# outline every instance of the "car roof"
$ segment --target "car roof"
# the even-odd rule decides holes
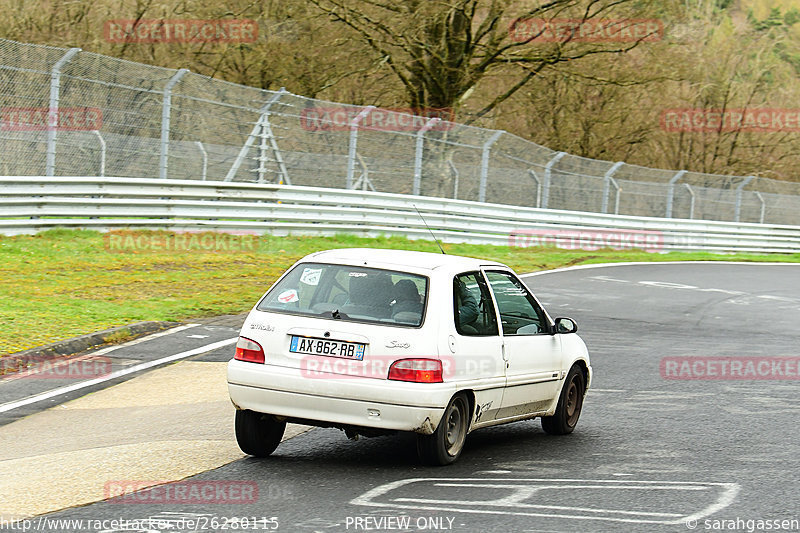
[[[478,269],[482,266],[499,266],[509,268],[504,264],[493,261],[446,254],[403,250],[362,248],[346,248],[316,252],[305,257],[303,261],[316,261],[373,266],[381,266],[402,267],[413,269],[425,269],[432,270],[444,267],[448,269],[461,271]]]

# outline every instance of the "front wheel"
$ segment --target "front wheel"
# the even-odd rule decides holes
[[[585,392],[585,385],[583,371],[577,366],[573,366],[570,371],[565,381],[554,416],[541,417],[542,428],[546,433],[554,435],[563,435],[571,433],[576,426],[582,409],[583,400]]]
[[[430,435],[417,435],[417,448],[419,457],[423,463],[433,465],[448,465],[454,463],[461,454],[470,422],[470,416],[469,401],[463,393],[459,393],[452,398],[446,409],[443,417],[434,433]]]
[[[286,423],[277,420],[271,415],[248,410],[237,410],[235,417],[235,431],[237,442],[241,450],[246,454],[258,457],[267,457],[276,449],[284,434]]]

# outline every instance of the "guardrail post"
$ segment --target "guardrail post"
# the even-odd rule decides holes
[[[350,134],[349,149],[347,165],[347,171],[345,187],[348,190],[352,188],[354,172],[357,146],[358,126],[361,121],[376,107],[374,106],[367,106],[351,121],[350,128]]]
[[[546,209],[548,205],[551,180],[551,171],[553,166],[562,158],[566,155],[566,152],[559,152],[545,165],[544,178],[544,183],[542,189],[542,197],[540,207]]]
[[[754,193],[761,203],[761,205],[760,218],[759,223],[763,224],[764,222],[765,216],[765,212],[766,204],[764,199],[761,193],[757,191],[757,192]]]
[[[688,172],[685,170],[681,170],[672,177],[668,183],[668,191],[666,212],[665,217],[668,218],[672,218],[673,205],[674,201],[674,190],[675,184]],[[693,197],[694,199],[694,193],[692,193]]]
[[[613,178],[613,174],[625,163],[621,161],[615,163],[604,175],[604,180],[602,196],[602,202],[601,213],[607,213],[608,205],[608,196],[610,187],[610,183]],[[619,186],[614,182],[618,192],[619,192]],[[619,197],[617,197],[617,210],[618,208],[618,203]]]
[[[740,220],[741,208],[743,189],[748,183],[754,179],[754,176],[748,176],[736,187],[736,195],[735,208],[734,221],[739,222]]]
[[[207,166],[208,156],[203,144],[201,141],[194,142],[201,152],[202,158],[202,171],[201,175],[202,177],[202,181],[206,181],[207,175]]]
[[[533,169],[529,169],[528,172],[532,179],[536,181],[537,187],[536,207],[540,207],[541,203],[542,187],[541,181],[538,177]]]
[[[104,139],[98,130],[93,130],[92,133],[98,138],[100,145],[101,150],[100,159],[100,167],[99,176],[104,178],[105,174],[106,156],[106,150],[107,146]]]
[[[414,178],[412,192],[413,195],[419,195],[421,186],[422,163],[424,136],[424,134],[432,128],[441,119],[437,117],[433,117],[424,124],[416,134],[416,143],[414,167]]]
[[[485,202],[486,190],[488,174],[490,151],[491,147],[505,131],[501,130],[497,130],[484,144],[482,149],[481,170],[479,188],[479,195],[478,202]]]
[[[171,97],[172,89],[189,70],[187,69],[180,69],[172,76],[163,89],[162,114],[160,151],[159,170],[160,179],[167,179],[168,156],[169,144],[169,132],[171,113]]]
[[[261,130],[263,117],[269,113],[271,106],[279,101],[283,94],[287,93],[285,88],[281,87],[259,111],[259,118],[256,122],[253,128],[231,167],[223,181],[230,181],[234,178],[257,136]]]
[[[692,188],[689,184],[684,183],[683,185],[688,191],[691,197],[690,202],[690,206],[689,219],[694,219],[695,204],[696,196]]]
[[[61,70],[81,49],[79,48],[72,48],[54,64],[51,72],[50,89],[47,128],[46,169],[46,176],[53,176],[55,171],[55,164],[59,106]]]

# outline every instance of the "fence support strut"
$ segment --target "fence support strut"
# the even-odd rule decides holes
[[[261,130],[264,116],[269,113],[271,106],[278,102],[283,94],[287,93],[286,89],[282,86],[277,93],[273,95],[270,99],[259,111],[259,118],[256,122],[253,129],[238,154],[233,164],[223,180],[227,182],[233,180],[254,142],[256,137]]]

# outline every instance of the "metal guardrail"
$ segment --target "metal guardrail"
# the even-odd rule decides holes
[[[437,237],[446,242],[524,246],[547,244],[568,248],[642,248],[654,251],[677,250],[701,250],[721,252],[800,252],[800,226],[788,226],[615,215],[522,207],[449,199],[367,191],[249,183],[123,178],[65,177],[22,177],[0,177],[0,233],[8,235],[36,232],[55,227],[67,227],[106,230],[128,228],[143,228],[179,231],[251,231],[256,233],[329,235],[343,233],[371,236],[381,234],[406,236],[412,238],[431,238],[415,207],[420,211]]]

